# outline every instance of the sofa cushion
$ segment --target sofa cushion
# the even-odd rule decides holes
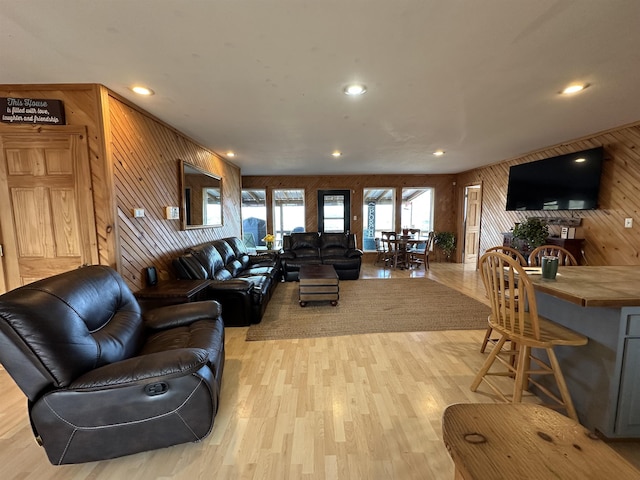
[[[250,258],[249,253],[244,242],[236,237],[230,237],[224,239],[224,243],[225,241],[233,251],[235,257],[241,264],[243,269],[248,267],[250,263]]]
[[[321,244],[320,251],[322,258],[340,257],[344,257],[349,249],[349,239],[347,234],[337,233],[325,233],[321,235]]]
[[[205,278],[223,280],[226,278],[219,278],[218,273],[225,268],[225,265],[223,259],[218,251],[213,244],[205,244],[200,246],[189,249],[188,251],[201,265],[204,269],[207,275]],[[225,277],[224,272],[220,276]]]
[[[238,273],[242,271],[244,268],[242,261],[238,259],[232,247],[224,240],[219,240],[212,243],[221,256],[224,267],[228,270],[232,277],[237,277]]]
[[[305,232],[303,233],[292,233],[290,236],[290,243],[289,248],[285,249],[289,252],[293,252],[295,256],[300,258],[305,257],[319,257],[319,248],[320,244],[318,232]]]

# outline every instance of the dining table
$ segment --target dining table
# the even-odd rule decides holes
[[[640,438],[640,406],[637,401],[640,396],[640,266],[560,266],[555,280],[545,279],[534,271],[529,270],[528,275],[533,284],[539,315],[584,335],[588,338],[588,344],[578,347],[556,346],[556,353],[573,399],[580,423],[610,438]]]
[[[393,245],[397,253],[394,258],[394,268],[407,269],[411,269],[410,253],[411,255],[411,248],[420,244],[424,244],[429,240],[425,239],[417,238],[407,235],[398,235],[397,237],[388,239],[387,242]]]

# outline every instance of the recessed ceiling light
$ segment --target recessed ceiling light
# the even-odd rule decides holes
[[[582,163],[586,161],[586,159],[584,158],[578,158],[574,160],[577,163]]]
[[[231,158],[235,157],[235,153],[232,151],[228,151],[226,154],[227,157]]]
[[[352,96],[358,96],[364,94],[367,90],[366,86],[362,84],[349,84],[351,85],[347,85],[344,89],[344,93],[347,95]]]
[[[130,89],[134,92],[141,95],[149,96],[154,94],[154,91],[146,87],[142,86],[134,86]]]
[[[440,156],[444,155],[445,152],[442,150],[436,150],[438,151],[434,151],[433,154],[435,156]]]
[[[564,88],[561,92],[561,94],[568,95],[576,93],[581,91],[585,89],[590,85],[586,84],[572,84]]]
[[[334,151],[333,153],[332,151],[332,156],[336,158],[340,157],[343,154],[339,151]]]

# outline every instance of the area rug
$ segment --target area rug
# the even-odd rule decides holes
[[[278,285],[264,315],[261,323],[249,327],[246,337],[248,341],[335,336],[370,333],[486,329],[489,307],[457,291],[426,278],[407,278],[403,279],[364,279],[340,282],[340,298],[337,306],[331,306],[330,302],[309,302],[305,308],[298,304],[298,282],[288,282]]]

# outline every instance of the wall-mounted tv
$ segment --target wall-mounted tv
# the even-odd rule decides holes
[[[591,149],[518,165],[512,166],[509,173],[506,210],[592,210],[598,208],[598,198],[604,153],[603,146]]]

